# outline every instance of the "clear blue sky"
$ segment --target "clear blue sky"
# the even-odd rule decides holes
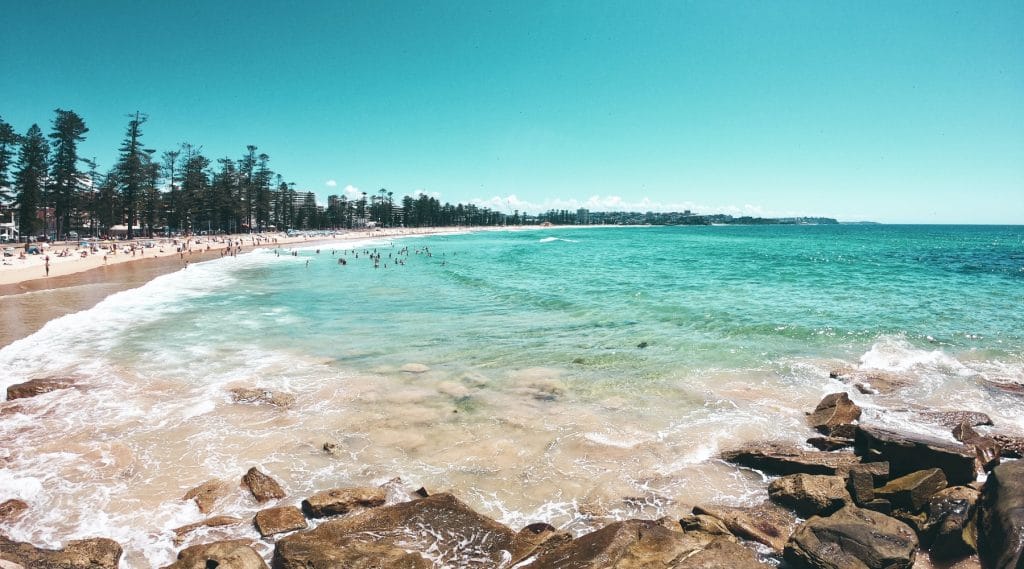
[[[1024,2],[885,2],[477,1],[184,2],[0,0],[0,115],[22,133],[35,121],[49,132],[55,107],[81,113],[91,130],[81,152],[110,167],[131,111],[148,113],[144,142],[161,152],[187,140],[212,157],[240,157],[250,143],[271,156],[271,166],[300,188],[325,196],[352,186],[372,193],[383,186],[399,195],[424,190],[450,202],[480,200],[514,208],[683,209],[705,212],[826,215],[846,220],[939,223],[1024,223]]]

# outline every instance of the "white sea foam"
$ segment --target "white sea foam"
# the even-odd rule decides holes
[[[570,239],[554,237],[547,237],[539,239],[540,244],[541,243],[562,242],[577,243],[578,241]]]
[[[860,361],[861,368],[893,372],[907,372],[915,369],[926,368],[943,368],[957,373],[964,372],[971,373],[968,369],[955,358],[945,353],[941,350],[925,350],[914,347],[903,335],[886,335],[879,338],[866,353],[861,356]]]

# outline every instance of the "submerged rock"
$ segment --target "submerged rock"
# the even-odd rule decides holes
[[[38,378],[22,383],[12,385],[7,388],[7,400],[12,400],[37,396],[49,392],[73,387],[73,382],[67,379],[59,378]]]
[[[846,487],[845,480],[838,476],[796,474],[782,477],[771,482],[768,488],[770,498],[775,502],[793,510],[800,516],[805,518],[815,515],[827,515],[852,502],[852,498]]]
[[[0,534],[0,560],[16,563],[28,568],[55,569],[117,569],[122,552],[121,546],[111,539],[98,538],[68,541],[64,549],[56,550],[42,549],[27,543],[13,541]]]
[[[230,516],[215,516],[204,520],[179,527],[173,530],[175,534],[175,543],[180,544],[188,534],[200,528],[207,527],[218,527],[241,524],[243,520]]]
[[[0,522],[10,522],[21,516],[29,507],[27,503],[18,499],[10,499],[0,504]]]
[[[282,487],[271,477],[259,471],[256,467],[252,467],[242,478],[242,482],[250,491],[257,502],[262,503],[274,499],[284,498],[286,494]]]
[[[910,569],[914,564],[918,542],[915,532],[903,522],[879,513],[848,505],[829,517],[813,517],[800,526],[793,534],[785,548],[784,559],[794,567],[818,569]]]
[[[267,569],[267,565],[260,555],[251,547],[249,540],[239,539],[192,546],[179,552],[177,561],[163,569]]]
[[[986,483],[979,501],[978,536],[978,548],[983,568],[988,569],[1018,569],[1024,565],[1024,461],[1015,461],[999,465],[991,473]]]
[[[267,404],[282,407],[290,407],[295,401],[295,396],[291,394],[271,391],[273,390],[258,388],[235,388],[230,390],[233,400],[237,403],[260,404]]]
[[[861,425],[857,432],[855,450],[866,462],[881,461],[888,461],[893,475],[900,476],[928,468],[938,468],[942,470],[950,484],[966,484],[974,480],[980,469],[974,449],[965,445],[922,434],[901,432],[879,427]]]
[[[515,549],[516,533],[506,526],[477,513],[450,494],[436,494],[426,498],[398,504],[373,508],[341,518],[324,522],[315,529],[286,536],[277,542],[274,554],[274,566],[279,569],[301,569],[328,567],[375,567],[369,564],[357,565],[351,559],[374,560],[366,554],[367,548],[380,548],[396,561],[383,567],[431,567],[420,554],[426,554],[440,566],[456,566],[467,569],[496,567],[507,561],[507,556]]]
[[[829,475],[844,475],[851,466],[860,462],[860,458],[849,452],[828,452],[804,450],[790,445],[772,442],[761,441],[747,444],[740,448],[724,452],[720,455],[722,459],[735,464],[763,471],[767,473],[782,475],[802,473]]]
[[[201,513],[209,513],[216,502],[227,494],[229,490],[228,484],[221,480],[217,479],[212,479],[190,490],[183,496],[183,500],[194,500],[198,507]]]
[[[408,363],[401,366],[400,371],[405,373],[416,374],[421,374],[426,372],[430,370],[430,367],[424,364],[418,363]]]
[[[318,518],[345,514],[357,508],[368,508],[380,506],[385,503],[387,492],[385,488],[337,488],[315,494],[302,502],[302,509],[309,518]]]
[[[928,411],[919,413],[919,416],[926,421],[932,423],[951,429],[963,423],[966,423],[971,426],[993,425],[992,419],[986,413],[964,410],[955,410],[951,411]]]

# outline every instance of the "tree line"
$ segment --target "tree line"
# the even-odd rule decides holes
[[[21,237],[44,235],[65,239],[69,234],[105,236],[116,226],[124,226],[127,238],[168,234],[224,233],[325,229],[361,228],[369,225],[406,227],[522,224],[527,220],[516,211],[514,216],[471,204],[441,204],[437,198],[420,193],[399,198],[386,189],[354,196],[330,196],[327,207],[318,206],[313,192],[299,192],[269,167],[270,157],[250,144],[240,158],[222,157],[213,161],[203,153],[202,147],[186,143],[158,154],[143,143],[143,128],[149,117],[136,111],[129,118],[115,163],[103,172],[95,160],[80,156],[79,146],[89,131],[83,118],[73,111],[57,108],[48,135],[35,123],[22,135],[0,117],[0,210],[14,210]]]

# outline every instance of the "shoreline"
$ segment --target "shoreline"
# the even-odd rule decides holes
[[[109,295],[141,286],[159,276],[177,271],[192,263],[222,258],[229,243],[241,242],[239,253],[247,253],[260,248],[312,246],[322,243],[371,239],[395,238],[510,229],[506,227],[429,228],[395,228],[376,231],[351,231],[320,235],[302,235],[289,237],[284,234],[243,234],[216,236],[217,242],[203,236],[176,240],[159,240],[160,244],[148,249],[142,247],[137,255],[121,253],[105,256],[102,252],[80,256],[83,249],[69,243],[56,243],[50,250],[70,250],[71,256],[57,257],[50,252],[51,268],[49,276],[45,276],[45,255],[30,255],[24,260],[5,258],[12,265],[0,265],[0,349],[39,330],[48,322],[59,317],[93,307]],[[534,230],[544,228],[540,226],[517,226],[512,230]],[[120,247],[130,246],[133,242],[119,241],[114,243]],[[181,243],[187,250],[180,252],[176,249]],[[136,244],[150,240],[137,238]]]

